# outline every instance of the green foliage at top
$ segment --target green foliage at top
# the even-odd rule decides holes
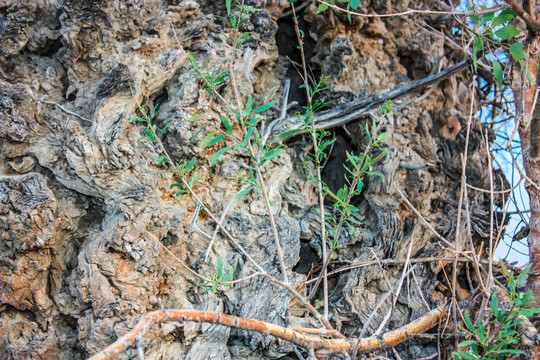
[[[337,3],[345,3],[347,4],[346,9],[348,11],[353,11],[357,10],[360,4],[360,0],[337,0]],[[328,9],[329,5],[328,4],[332,5],[336,5],[336,1],[332,0],[328,0],[324,2],[326,3],[321,3],[318,8],[316,14],[320,13]],[[349,23],[352,23],[352,18],[350,13],[347,13],[347,18],[348,16]],[[335,8],[334,9],[339,12],[340,11]]]
[[[249,14],[259,12],[263,9],[258,9],[244,4],[238,1],[236,3],[237,13],[231,15],[231,8],[232,0],[226,0],[226,5],[228,14],[227,23],[231,28],[231,32],[228,34],[223,34],[223,37],[235,48],[237,48],[246,42],[249,37],[250,33],[240,31],[240,27],[245,23],[250,20]]]
[[[529,318],[533,315],[540,313],[540,307],[538,307],[538,300],[534,301],[532,297],[532,291],[525,293],[518,291],[517,287],[525,278],[532,265],[527,266],[516,279],[501,260],[500,265],[503,272],[508,281],[508,287],[499,282],[500,286],[507,290],[510,298],[509,309],[500,306],[496,294],[492,294],[490,305],[491,320],[484,322],[480,318],[475,326],[467,311],[463,313],[466,326],[462,331],[466,336],[466,340],[462,342],[457,346],[467,349],[453,352],[454,360],[503,360],[506,355],[516,355],[523,354],[523,350],[518,350],[519,340],[522,335],[517,332],[516,327],[524,320],[516,318],[520,315]]]

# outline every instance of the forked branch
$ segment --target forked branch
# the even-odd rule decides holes
[[[144,315],[133,329],[104,350],[93,356],[88,360],[106,360],[111,359],[131,346],[136,345],[152,325],[168,321],[191,321],[211,323],[244,330],[249,330],[271,335],[307,349],[313,349],[318,357],[324,357],[344,351],[350,354],[355,346],[357,339],[324,339],[317,336],[307,335],[292,329],[257,320],[241,318],[216,312],[193,310],[159,310]],[[445,320],[447,316],[447,309],[443,306],[429,312],[420,318],[396,330],[386,333],[379,337],[370,337],[359,339],[358,352],[367,352],[385,348],[395,346],[409,339],[414,335],[420,334]]]

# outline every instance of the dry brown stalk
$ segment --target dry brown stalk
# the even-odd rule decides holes
[[[262,321],[237,317],[217,312],[194,310],[169,310],[165,309],[148,313],[142,317],[133,329],[102,351],[93,356],[88,360],[106,360],[111,359],[133,345],[138,344],[143,335],[153,325],[168,321],[191,321],[212,323],[239,329],[254,331],[271,335],[289,342],[301,347],[314,350],[318,356],[324,357],[344,351],[351,353],[357,341],[356,339],[325,339],[314,336],[306,335],[294,330]],[[379,337],[369,337],[360,339],[358,347],[360,352],[367,352],[385,348],[395,346],[409,339],[414,335],[420,334],[436,325],[448,317],[446,308],[443,306],[429,312],[423,316],[400,328],[386,333]],[[306,328],[301,330],[305,332]]]
[[[475,16],[483,14],[491,13],[502,10],[508,8],[508,5],[501,5],[486,9],[467,11],[447,11],[425,10],[420,10],[410,9],[405,11],[393,13],[385,14],[367,14],[356,12],[341,8],[339,6],[327,2],[322,0],[317,0],[318,2],[327,6],[339,12],[343,12],[348,13],[355,16],[369,18],[395,17],[416,14],[441,15],[471,16]]]

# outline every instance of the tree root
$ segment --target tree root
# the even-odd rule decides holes
[[[344,351],[350,354],[355,346],[358,339],[323,339],[319,337],[303,334],[292,329],[257,320],[241,318],[216,312],[193,310],[160,310],[148,313],[141,318],[138,323],[132,330],[102,351],[93,356],[88,360],[104,360],[111,359],[129,347],[137,344],[143,335],[152,325],[167,321],[191,321],[212,323],[239,329],[254,331],[271,335],[307,349],[313,349],[318,356],[324,357]],[[395,346],[407,340],[413,335],[419,334],[433,327],[448,317],[446,307],[439,307],[410,323],[398,329],[386,333],[379,337],[369,337],[360,339],[359,352],[367,352],[385,348]]]

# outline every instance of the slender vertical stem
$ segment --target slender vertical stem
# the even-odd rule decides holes
[[[316,163],[316,173],[319,198],[319,208],[321,223],[321,238],[322,256],[327,264],[327,253],[325,219],[324,198],[323,189],[322,187],[321,166],[318,153],[319,148],[317,140],[312,103],[312,99],[309,87],[307,69],[304,50],[295,8],[293,3],[291,1],[291,6],[293,14],[293,20],[295,25],[295,29],[298,40],[301,55],[303,71],[303,77],[308,103],[308,115],[310,119],[311,133],[313,144],[313,149],[315,154],[314,158]],[[324,302],[324,317],[328,318],[328,287],[327,270],[325,265],[322,272],[323,276]]]
[[[457,259],[461,250],[461,247],[459,241],[461,218],[461,214],[464,195],[466,184],[466,172],[468,148],[474,105],[474,97],[476,76],[472,81],[473,81],[471,93],[471,102],[470,111],[467,123],[467,128],[465,145],[464,154],[461,155],[462,165],[461,185],[460,188],[458,208],[456,225],[455,248],[455,257],[453,265],[452,282],[452,298],[455,299],[457,282]],[[453,303],[453,307],[454,331],[458,331],[457,324],[457,309],[454,300]],[[457,339],[456,344],[457,346]]]
[[[263,194],[264,202],[268,212],[272,230],[275,241],[276,250],[278,255],[284,283],[288,284],[289,282],[283,252],[281,247],[277,228],[268,196],[267,190],[259,165],[255,162],[254,164],[260,186]],[[242,104],[237,85],[234,67],[234,62],[236,54],[236,50],[238,39],[238,26],[236,26],[232,39],[233,43],[233,49],[229,65],[230,76],[238,112],[242,114]],[[255,155],[256,154],[251,143],[251,139],[248,142],[248,148],[251,154]],[[244,125],[244,121],[241,121],[242,128],[245,137],[247,132]],[[240,21],[244,11],[241,11],[238,18],[237,23]],[[242,1],[242,9],[244,4]],[[242,115],[240,117],[242,120]]]
[[[324,262],[323,267],[310,294],[305,299],[310,300],[315,294],[326,271],[332,255],[334,250],[331,248],[329,253]],[[345,217],[341,214],[334,236],[334,241],[337,242],[342,230]],[[367,155],[371,150],[373,144],[369,143],[364,153],[365,155],[360,164],[358,169],[362,169],[366,160]],[[359,177],[356,173],[352,184],[350,188],[355,189],[358,183]],[[346,204],[349,204],[352,198],[352,190],[348,195],[345,201]],[[379,123],[375,132],[378,133],[381,123]]]
[[[486,286],[487,290],[488,296],[490,295],[493,283],[493,269],[492,260],[494,255],[493,250],[493,246],[494,216],[493,212],[494,204],[494,188],[492,168],[491,158],[491,154],[489,149],[489,145],[487,133],[485,135],[485,140],[487,156],[489,177],[490,181],[490,230],[489,251],[489,255],[488,278]]]

